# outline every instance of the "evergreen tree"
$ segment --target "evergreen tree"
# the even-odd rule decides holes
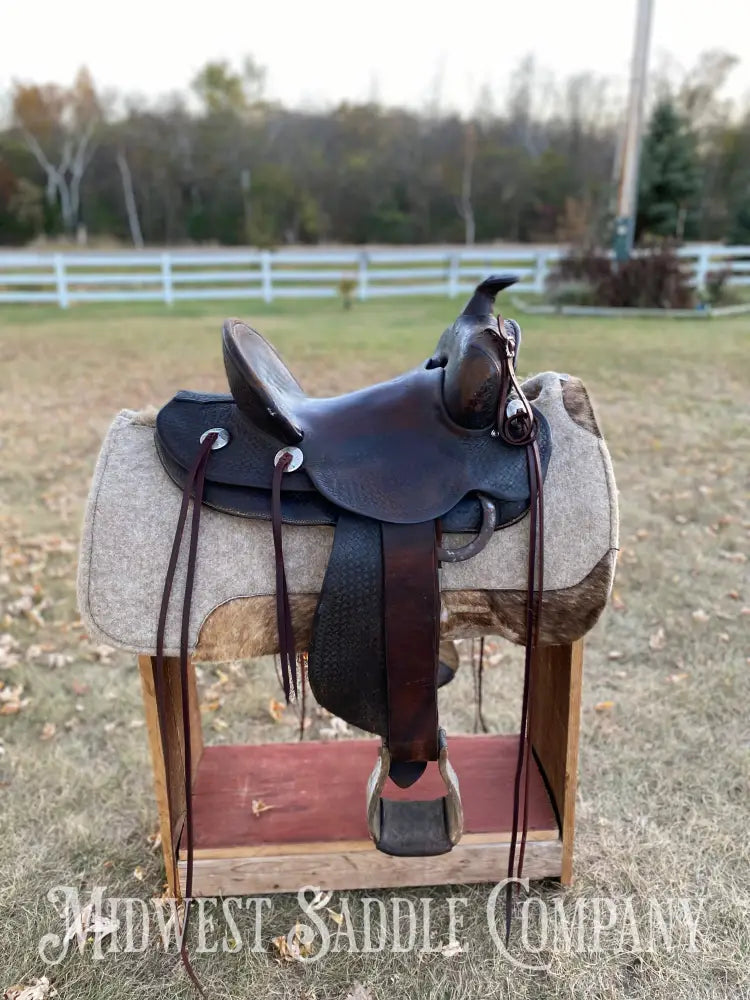
[[[650,235],[682,238],[698,193],[700,183],[697,152],[695,142],[682,118],[671,101],[667,99],[659,102],[653,112],[642,148],[636,233],[638,237]]]

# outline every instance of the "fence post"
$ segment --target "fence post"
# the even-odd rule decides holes
[[[453,252],[448,259],[448,293],[449,297],[454,298],[458,295],[460,258],[458,252]]]
[[[261,268],[262,288],[263,298],[266,303],[272,302],[273,296],[272,280],[271,261],[271,254],[267,249],[261,252]]]
[[[64,255],[57,253],[54,257],[54,268],[56,280],[58,301],[59,306],[64,309],[68,308],[69,304],[69,300],[66,273],[65,268]]]
[[[163,296],[165,304],[169,306],[173,305],[173,293],[171,263],[171,256],[167,251],[161,254],[161,269],[163,289]]]
[[[366,301],[368,294],[368,254],[363,250],[359,255],[358,278],[358,296],[360,301]]]
[[[534,284],[533,291],[539,294],[543,294],[545,289],[549,267],[548,268],[549,261],[547,251],[538,251],[536,255]]]
[[[695,286],[697,290],[703,289],[705,286],[710,267],[710,252],[709,248],[705,246],[701,246],[698,250],[695,274]]]

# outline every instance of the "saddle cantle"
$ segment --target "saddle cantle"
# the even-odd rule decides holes
[[[334,542],[318,604],[308,656],[308,679],[318,702],[345,720],[382,738],[381,750],[368,786],[368,826],[377,848],[396,855],[435,854],[450,850],[462,834],[462,817],[458,782],[449,761],[445,733],[439,728],[436,693],[439,682],[440,562],[473,557],[495,531],[528,515],[530,544],[526,629],[527,663],[513,824],[519,824],[520,778],[529,742],[525,739],[530,655],[538,627],[542,578],[542,486],[553,445],[547,420],[524,397],[514,375],[522,336],[516,323],[493,316],[494,296],[516,279],[502,274],[483,281],[456,322],[443,333],[434,355],[423,365],[392,380],[330,399],[309,398],[276,352],[256,331],[235,319],[224,324],[223,349],[231,396],[180,391],[156,416],[156,449],[168,474],[183,491],[183,502],[159,620],[164,622],[191,495],[194,500],[184,610],[188,616],[201,503],[234,515],[270,520],[276,558],[277,619],[285,694],[297,689],[297,665],[283,560],[283,523],[335,526]],[[437,761],[447,794],[431,802],[390,801],[382,797],[388,776],[403,788],[415,783],[430,761]],[[476,536],[460,549],[443,548],[442,533],[466,532]],[[157,675],[164,658],[157,655]]]

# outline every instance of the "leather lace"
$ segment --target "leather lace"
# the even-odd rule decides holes
[[[186,942],[192,893],[194,850],[193,839],[191,727],[190,723],[188,643],[190,616],[196,564],[200,520],[207,462],[217,435],[212,433],[207,435],[198,452],[185,482],[179,516],[166,576],[157,630],[154,682],[163,756],[167,781],[167,793],[169,797],[170,753],[170,742],[168,738],[167,683],[164,659],[164,643],[169,605],[191,497],[193,501],[190,539],[186,572],[180,636],[180,698],[183,728],[186,861],[185,890],[183,894],[184,911],[181,935],[180,956],[188,976],[202,997],[205,993],[190,963]]]
[[[281,496],[281,482],[284,474],[292,461],[292,456],[288,451],[280,455],[275,465],[273,474],[271,504],[271,515],[275,562],[276,584],[276,605],[277,625],[283,687],[286,701],[290,702],[291,686],[297,696],[297,674],[295,644],[283,553]]]
[[[496,427],[496,433],[506,444],[525,448],[530,496],[524,672],[521,718],[517,759],[514,779],[512,827],[508,861],[505,916],[506,942],[510,938],[513,879],[521,879],[528,831],[528,806],[531,765],[531,734],[533,699],[532,685],[534,655],[539,643],[542,606],[544,564],[543,555],[544,524],[543,513],[543,478],[537,436],[538,429],[532,409],[517,380],[515,372],[515,344],[505,331],[502,317],[497,315],[497,330],[491,329],[498,336],[502,348],[499,361],[500,381]],[[511,408],[511,391],[517,404]],[[514,864],[518,846],[518,865]]]

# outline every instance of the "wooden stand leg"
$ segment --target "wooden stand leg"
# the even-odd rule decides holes
[[[561,822],[562,854],[561,879],[562,885],[571,885],[573,873],[574,821],[580,725],[583,639],[570,644],[539,647],[533,661],[531,736],[532,746],[548,783]]]
[[[167,880],[170,891],[175,897],[181,896],[177,861],[177,848],[185,816],[185,761],[180,688],[180,665],[177,657],[165,658],[166,699],[166,737],[163,742],[158,713],[154,679],[155,657],[143,655],[138,657],[146,723],[151,754],[163,852]],[[188,693],[191,728],[191,770],[194,783],[203,751],[203,738],[194,667],[191,660],[188,675]],[[168,761],[164,756],[164,741],[168,748]],[[167,781],[167,767],[169,767],[169,781]]]

